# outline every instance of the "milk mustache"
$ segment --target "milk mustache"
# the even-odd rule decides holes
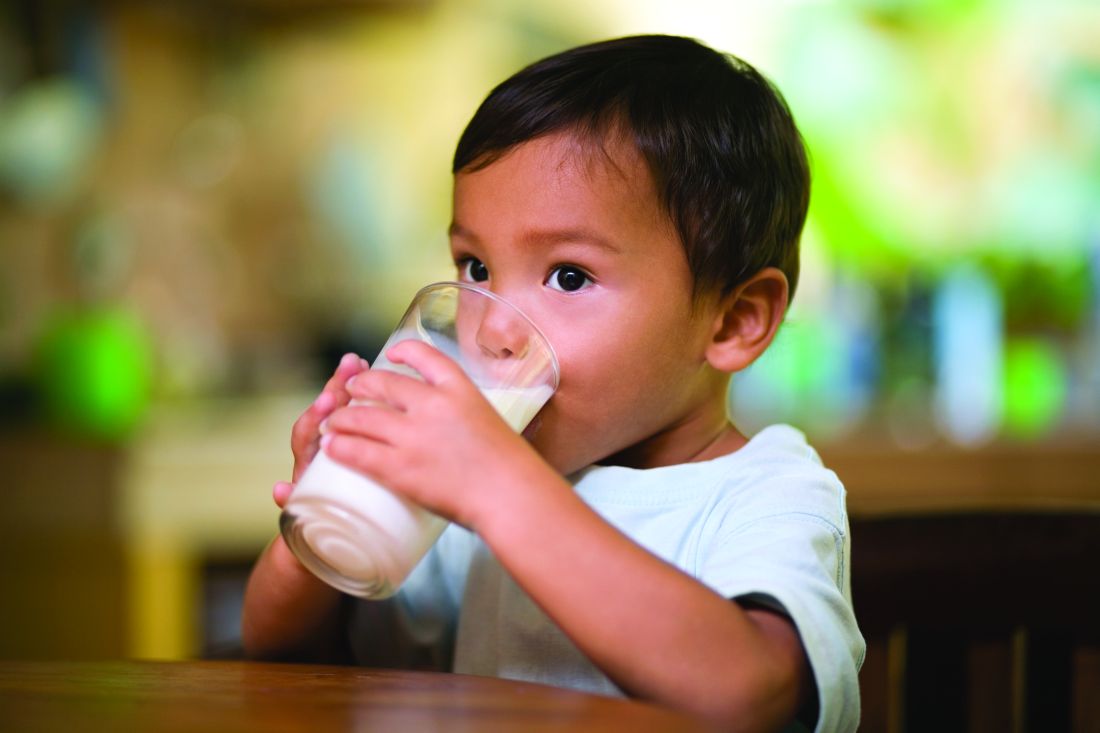
[[[291,525],[283,530],[298,535],[296,554],[309,569],[330,584],[352,595],[380,599],[393,594],[446,527],[447,521],[393,493],[365,476],[334,461],[321,451],[302,476],[285,508],[281,521]],[[521,432],[554,392],[550,384],[519,388],[482,387],[481,392],[513,430]],[[374,367],[416,375],[409,368],[390,363],[381,356]],[[396,333],[383,350],[400,340],[406,334]]]

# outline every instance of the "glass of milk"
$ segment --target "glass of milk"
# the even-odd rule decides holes
[[[393,595],[446,527],[445,520],[393,493],[367,477],[332,460],[323,452],[318,453],[299,481],[280,516],[280,529],[285,541],[302,564],[329,585],[358,597],[380,599]],[[381,351],[372,368],[389,370],[420,378],[411,368],[391,363],[385,357],[387,350],[402,340],[413,339],[426,342],[456,361],[510,426],[520,433],[558,387],[559,371],[556,357],[548,340],[520,310],[493,293],[465,283],[442,282],[421,289]]]

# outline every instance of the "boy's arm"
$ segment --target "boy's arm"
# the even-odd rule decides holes
[[[343,642],[342,594],[318,579],[298,562],[279,535],[264,550],[254,567],[246,586],[242,616],[242,638],[245,655],[251,658],[325,662],[346,661],[347,651]],[[292,428],[291,441],[294,462],[292,478],[296,483],[319,449],[321,423],[337,409],[348,404],[350,399],[345,386],[348,379],[367,368],[367,363],[354,354],[346,354],[318,397],[297,420]],[[273,492],[276,505],[281,509],[294,487],[290,483],[278,482]]]
[[[265,550],[253,569],[246,588],[242,618],[242,638],[245,656],[252,659],[305,661],[317,663],[333,663],[347,661],[341,630],[341,594],[318,579],[300,564],[278,535]]]
[[[336,411],[329,420],[331,431],[322,443],[331,458],[363,471],[390,488],[480,534],[513,578],[595,664],[629,693],[708,717],[733,729],[768,730],[792,719],[811,688],[809,667],[796,630],[788,620],[767,611],[747,611],[637,545],[591,510],[521,437],[513,433],[451,361],[422,344],[405,342],[387,352],[392,361],[409,365],[426,377],[424,382],[388,372],[368,372],[347,387],[357,397],[375,404]]]
[[[773,730],[792,719],[811,690],[811,675],[799,637],[789,619],[765,610],[745,610],[638,546],[585,505],[564,481],[533,464],[522,491],[502,492],[500,510],[479,518],[476,529],[511,576],[595,664],[631,695],[689,710],[736,730]]]

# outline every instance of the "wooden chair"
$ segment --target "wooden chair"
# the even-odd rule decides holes
[[[1100,512],[1012,512],[952,513],[856,518],[852,521],[852,585],[856,613],[868,642],[868,653],[860,677],[863,706],[862,731],[911,732],[987,731],[1014,732],[1100,731]]]

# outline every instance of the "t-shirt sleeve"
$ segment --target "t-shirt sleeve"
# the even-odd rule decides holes
[[[768,480],[776,486],[763,486],[754,494],[768,498],[757,506],[731,508],[702,557],[699,578],[729,599],[749,598],[754,602],[769,605],[786,614],[794,622],[810,662],[818,693],[818,713],[816,731],[855,731],[859,721],[858,670],[862,663],[865,645],[855,619],[850,598],[848,571],[850,553],[847,523],[843,510],[843,487],[826,479],[808,481],[802,477],[796,481]]]

